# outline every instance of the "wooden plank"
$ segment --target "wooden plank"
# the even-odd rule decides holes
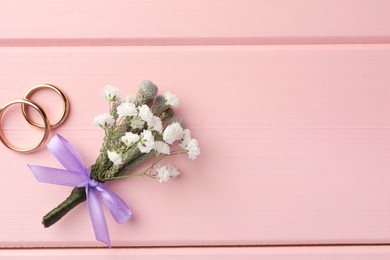
[[[0,14],[0,44],[5,45],[173,45],[200,44],[273,44],[302,43],[388,43],[390,38],[390,18],[387,11],[390,7],[389,0],[347,0],[331,1],[315,0],[311,1],[301,0],[248,0],[243,2],[235,0],[193,1],[171,0],[167,1],[147,0],[80,1],[74,0],[55,2],[48,0],[31,1],[21,0],[6,0],[1,3]]]
[[[0,250],[0,259],[11,259],[15,260],[28,258],[34,260],[51,259],[66,260],[75,259],[75,257],[83,257],[83,259],[92,259],[97,260],[110,258],[111,259],[128,259],[128,256],[135,260],[140,259],[157,260],[170,259],[201,260],[205,259],[224,260],[256,260],[260,259],[279,260],[315,260],[319,259],[326,260],[387,260],[390,256],[390,249],[387,245],[386,247],[322,247],[312,248],[308,247],[266,248],[162,248],[140,249],[44,249],[4,250]]]
[[[91,126],[94,115],[106,112],[107,104],[100,96],[100,88],[109,83],[120,88],[127,94],[134,94],[140,81],[145,78],[153,79],[162,92],[170,90],[181,98],[180,113],[202,146],[202,156],[195,162],[184,157],[173,161],[183,174],[178,180],[163,184],[147,179],[133,179],[107,184],[127,202],[134,212],[134,219],[122,225],[117,224],[107,215],[113,246],[159,245],[230,245],[336,243],[381,243],[390,241],[389,140],[390,112],[390,45],[336,45],[330,46],[201,46],[163,47],[25,47],[0,49],[0,69],[1,103],[20,97],[29,87],[41,82],[57,84],[67,92],[71,101],[72,111],[67,123],[57,131],[75,145],[87,164],[92,164],[99,151],[103,134],[101,130]],[[1,147],[2,174],[0,196],[0,245],[4,247],[17,246],[92,246],[101,245],[95,241],[86,205],[81,205],[51,229],[44,229],[40,224],[41,216],[67,196],[71,188],[37,183],[26,166],[26,163],[60,167],[59,163],[46,150],[27,155],[15,153]],[[16,142],[23,144],[37,135],[20,120],[16,109],[7,116],[6,133]],[[36,98],[49,112],[51,119],[58,103],[53,97],[38,94]]]

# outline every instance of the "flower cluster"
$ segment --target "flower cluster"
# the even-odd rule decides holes
[[[161,96],[157,95],[157,87],[150,81],[146,80],[141,83],[139,90],[135,99],[128,97],[122,100],[120,90],[109,85],[102,90],[102,96],[109,101],[110,113],[106,113],[99,115],[94,118],[94,125],[104,128],[105,136],[101,153],[92,170],[93,177],[100,181],[104,181],[131,176],[146,176],[154,178],[161,182],[167,182],[170,178],[179,176],[178,170],[173,165],[156,166],[160,161],[170,156],[182,154],[187,154],[190,159],[196,159],[200,153],[200,149],[197,140],[191,137],[191,133],[189,129],[184,128],[182,120],[174,115],[174,111],[171,107],[177,107],[179,104],[179,98],[170,92],[167,92]],[[150,157],[154,157],[154,161],[145,172],[138,174],[133,174],[127,175],[128,172]]]

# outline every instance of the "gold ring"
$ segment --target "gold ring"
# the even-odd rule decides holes
[[[0,127],[0,141],[7,147],[12,150],[25,153],[32,152],[37,150],[45,143],[48,138],[50,129],[50,123],[44,111],[34,102],[29,100],[23,99],[16,99],[5,104],[0,110],[0,125],[1,124],[4,113],[7,108],[15,104],[29,105],[39,112],[44,121],[44,130],[45,128],[44,134],[41,140],[38,144],[38,145],[32,148],[25,148],[27,149],[19,148],[14,146],[5,138],[2,127]]]
[[[27,100],[31,100],[30,96],[38,90],[44,88],[48,88],[56,92],[61,98],[63,102],[63,113],[59,120],[49,126],[53,129],[59,127],[66,119],[69,113],[69,101],[66,95],[61,90],[54,86],[50,84],[40,84],[36,86],[35,86],[28,91],[26,93],[23,99]],[[45,126],[37,123],[32,120],[29,116],[26,108],[25,103],[22,103],[22,112],[25,118],[30,124],[35,126],[39,128],[44,128]]]

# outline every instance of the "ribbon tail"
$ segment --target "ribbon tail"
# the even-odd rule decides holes
[[[109,247],[111,247],[110,239],[107,226],[102,207],[100,203],[96,192],[91,188],[87,186],[86,191],[88,206],[90,214],[91,221],[93,226],[96,239],[104,243]]]
[[[123,223],[129,219],[132,215],[131,211],[125,202],[116,194],[107,188],[102,184],[97,185],[97,189],[101,197],[104,204],[106,205],[115,221],[119,223]]]

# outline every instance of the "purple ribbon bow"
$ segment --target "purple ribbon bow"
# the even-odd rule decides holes
[[[91,168],[85,168],[80,156],[74,147],[64,138],[57,134],[48,142],[47,147],[56,158],[67,170],[34,165],[28,165],[37,180],[41,182],[59,185],[75,187],[85,187],[88,206],[92,223],[94,230],[96,239],[111,247],[109,235],[107,226],[102,207],[98,198],[98,194],[109,210],[112,216],[118,223],[122,223],[128,220],[132,215],[131,211],[123,200],[116,194],[104,186],[104,184],[90,178],[90,174]]]

